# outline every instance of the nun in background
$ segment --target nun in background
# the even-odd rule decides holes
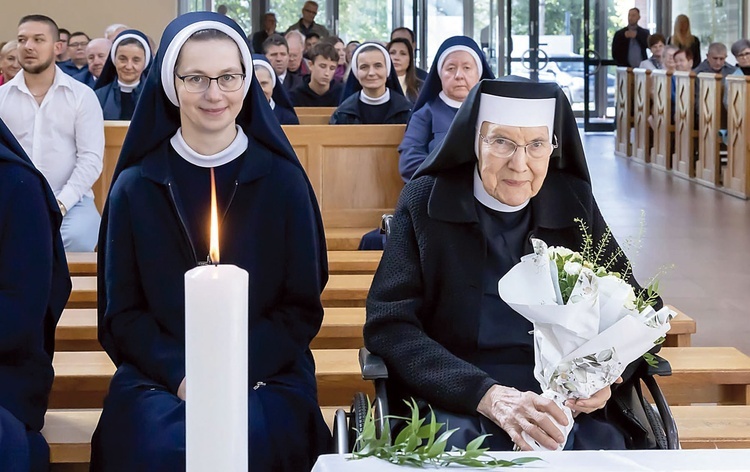
[[[274,70],[270,63],[264,55],[253,54],[253,61],[254,73],[273,112],[281,125],[299,125],[299,120],[288,96],[286,91],[276,75]]]
[[[52,364],[55,328],[72,289],[60,233],[62,217],[55,197],[43,175],[36,169],[4,123],[0,119],[0,386],[0,469],[4,472],[40,472],[49,470],[49,448],[41,432],[54,375]]]
[[[332,115],[330,124],[406,124],[411,110],[411,102],[404,97],[394,68],[390,56],[385,48],[379,44],[370,42],[361,44],[352,55],[351,69],[342,98],[342,102]]]
[[[319,330],[323,316],[320,296],[328,277],[322,218],[310,183],[252,73],[252,57],[243,32],[233,20],[213,12],[193,12],[178,17],[168,25],[122,147],[102,221],[99,244],[99,339],[117,367],[92,442],[92,471],[162,472],[185,471],[185,384],[184,273],[208,260],[211,170],[215,172],[221,231],[221,261],[246,269],[249,274],[249,459],[254,471],[309,471],[318,455],[329,450],[331,436],[318,407],[314,361],[308,346]]]
[[[418,98],[413,107],[406,132],[399,148],[399,170],[404,181],[408,182],[422,162],[426,159],[429,153],[441,143],[458,109],[470,91],[479,80],[495,78],[478,45],[471,38],[464,36],[454,36],[444,41],[438,50],[436,58],[423,85]]]
[[[539,395],[541,389],[533,374],[534,354],[532,324],[513,310],[498,296],[497,281],[532,249],[529,238],[532,234],[552,246],[581,248],[584,241],[575,218],[581,218],[590,229],[594,241],[601,242],[606,226],[593,195],[588,170],[574,115],[567,99],[556,84],[534,83],[514,76],[481,82],[467,97],[438,149],[429,156],[403,190],[392,221],[390,237],[369,292],[364,337],[366,348],[385,359],[389,372],[389,396],[393,414],[401,414],[402,398],[415,397],[427,413],[426,402],[431,405],[439,422],[462,428],[449,439],[449,444],[463,447],[480,434],[491,433],[485,444],[494,450],[529,449],[521,434],[522,429],[548,448],[554,448],[563,436],[552,420],[564,425],[568,423],[560,407]],[[622,375],[625,383],[601,390],[590,398],[567,403],[577,417],[566,447],[576,449],[617,449],[645,447],[645,427],[635,421],[635,407],[627,404],[633,390],[632,377],[639,360]],[[615,239],[607,239],[604,260],[619,249]],[[623,257],[611,270],[623,272],[626,262]]]
[[[148,67],[151,61],[151,50],[147,36],[138,30],[125,30],[119,34],[114,41],[110,50],[109,56],[95,85],[95,91],[103,110],[104,120],[131,120],[136,105],[142,90],[142,77],[147,76]]]

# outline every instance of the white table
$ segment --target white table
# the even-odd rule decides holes
[[[724,450],[697,450],[604,451],[574,451],[527,453],[511,452],[498,452],[490,454],[496,457],[508,460],[519,457],[539,457],[546,462],[539,461],[521,467],[492,469],[497,471],[536,470],[553,470],[557,472],[574,472],[589,471],[594,472],[679,471],[750,471],[750,449]],[[378,459],[372,458],[357,460],[349,460],[350,455],[324,455],[320,457],[311,472],[400,472],[424,470],[394,465]],[[489,470],[487,469],[459,468],[463,470]]]

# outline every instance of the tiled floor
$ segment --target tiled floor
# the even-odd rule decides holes
[[[637,279],[643,283],[663,266],[674,265],[661,279],[663,300],[676,306],[697,321],[697,334],[693,336],[693,346],[735,346],[750,355],[750,202],[739,199],[614,155],[614,138],[612,134],[589,134],[583,136],[596,199],[606,220],[620,243],[627,237],[638,237],[642,209],[645,210],[645,230],[640,251],[626,251],[632,262]]]

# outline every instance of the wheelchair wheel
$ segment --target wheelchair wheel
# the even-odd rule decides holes
[[[363,430],[366,417],[368,413],[368,403],[369,403],[367,395],[361,392],[357,392],[354,397],[350,412],[349,440],[349,444],[353,451],[356,446],[356,440]]]

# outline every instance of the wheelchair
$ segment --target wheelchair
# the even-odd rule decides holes
[[[671,376],[671,365],[664,359],[655,354],[657,365],[651,366],[642,361],[626,386],[617,387],[629,389],[624,391],[624,395],[615,395],[609,400],[618,402],[618,410],[631,420],[635,420],[643,429],[648,440],[634,448],[643,449],[679,449],[679,439],[676,423],[663,393],[655,380],[655,376]],[[382,435],[388,424],[387,419],[390,410],[387,391],[388,371],[383,359],[371,353],[364,347],[359,350],[359,361],[363,380],[374,381],[375,398],[372,402],[377,435]],[[362,432],[370,401],[365,393],[357,392],[348,412],[339,408],[335,413],[333,427],[333,436],[336,453],[343,454],[352,452],[355,446],[356,439]],[[381,232],[388,236],[390,232],[391,215],[382,215]],[[654,402],[652,405],[644,393],[642,385],[646,388]],[[624,396],[630,397],[625,401]]]

